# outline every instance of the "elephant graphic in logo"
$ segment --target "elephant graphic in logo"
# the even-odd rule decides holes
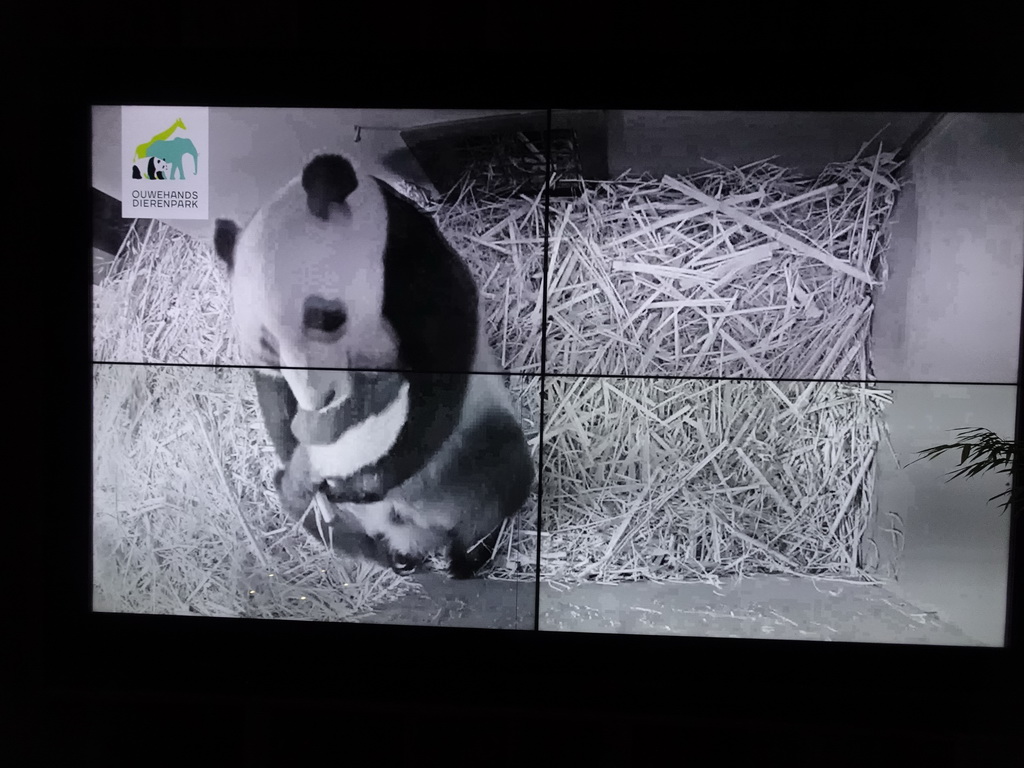
[[[184,122],[179,118],[170,128],[154,136],[148,141],[137,146],[133,160],[133,178],[166,179],[185,178],[183,159],[187,154],[193,158],[193,176],[198,172],[198,153],[191,139],[181,137],[169,138],[178,128],[185,130]],[[153,174],[154,160],[160,169]],[[148,164],[141,162],[149,160]]]
[[[193,175],[198,172],[198,154],[191,139],[178,137],[164,141],[154,141],[147,150],[147,157],[160,159],[166,162],[169,167],[167,178],[172,179],[178,178],[185,179],[183,160],[184,156],[189,155],[193,157]]]

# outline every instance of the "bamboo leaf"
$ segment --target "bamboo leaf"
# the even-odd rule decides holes
[[[1000,474],[1009,474],[1013,472],[1013,462],[1016,451],[1016,445],[1014,441],[1003,440],[990,430],[982,428],[969,428],[963,427],[955,430],[960,440],[955,443],[938,445],[918,451],[919,457],[912,464],[924,459],[931,460],[954,450],[959,452],[958,469],[947,473],[946,483],[959,477],[971,478],[990,471],[995,471]],[[1020,495],[1008,490],[989,499],[990,502],[1007,495],[1011,496],[1002,505],[1004,510]]]

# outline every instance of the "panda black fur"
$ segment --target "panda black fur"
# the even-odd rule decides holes
[[[133,179],[140,179],[161,180],[165,179],[170,165],[164,160],[156,157],[149,157],[134,164],[132,174]],[[140,165],[144,165],[145,171],[140,170]]]
[[[407,573],[436,551],[448,550],[453,577],[469,577],[486,562],[502,521],[522,509],[536,474],[501,371],[487,343],[472,275],[429,217],[379,179],[359,176],[350,161],[338,155],[319,155],[242,229],[228,220],[217,220],[213,242],[230,275],[239,340],[253,366],[258,398],[272,442],[286,469],[277,475],[283,506],[314,534],[318,524],[305,513],[316,492],[326,490],[339,507],[328,532],[337,551],[370,559]],[[300,445],[290,427],[299,409],[316,410],[366,384],[359,374],[336,370],[350,368],[399,370],[408,385],[392,410],[391,425],[363,435],[384,435],[381,446],[353,440],[355,432],[342,436],[356,447],[344,452],[345,467],[308,467],[315,453]]]

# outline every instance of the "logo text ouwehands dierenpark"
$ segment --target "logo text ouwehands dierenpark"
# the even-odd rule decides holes
[[[138,217],[141,209],[160,209],[166,218],[206,219],[206,184],[205,173],[201,173],[200,154],[197,144],[205,150],[208,131],[208,112],[207,108],[139,107],[122,107],[122,149],[128,157],[129,178],[124,181],[123,216]]]

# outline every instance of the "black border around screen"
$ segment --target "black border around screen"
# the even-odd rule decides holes
[[[399,51],[382,51],[376,61],[384,70],[372,71],[373,60],[289,55],[272,62],[253,49],[218,58],[192,49],[189,68],[165,73],[163,83],[118,63],[141,57],[137,50],[92,55],[62,94],[43,106],[56,110],[50,126],[68,138],[65,173],[74,178],[82,216],[52,236],[69,236],[59,264],[42,267],[48,285],[59,279],[55,303],[69,309],[44,347],[60,346],[57,369],[41,372],[61,405],[50,434],[61,435],[58,460],[45,460],[44,490],[57,482],[66,490],[58,510],[32,511],[45,561],[46,597],[17,618],[40,631],[30,650],[39,658],[27,674],[53,691],[117,691],[216,698],[241,696],[355,701],[386,706],[414,691],[430,707],[542,708],[557,711],[614,709],[727,717],[733,708],[751,706],[743,692],[769,684],[777,694],[763,703],[765,719],[792,717],[795,730],[826,721],[841,712],[854,716],[897,706],[901,717],[922,722],[992,720],[1008,713],[1016,696],[1012,670],[1019,668],[1020,591],[1014,566],[1019,548],[1019,509],[1013,512],[1005,649],[607,635],[95,614],[91,613],[91,331],[89,239],[90,109],[93,104],[139,103],[226,106],[608,108],[1019,111],[1001,88],[993,99],[967,82],[954,89],[939,61],[928,79],[908,63],[903,83],[921,77],[912,97],[895,88],[880,93],[877,81],[859,78],[856,64],[849,65],[849,90],[824,90],[824,74],[812,74],[788,93],[712,82],[677,99],[665,86],[668,77],[650,77],[632,90],[603,88],[582,78],[544,78],[538,54],[475,73],[471,61],[406,57]],[[1024,435],[1023,380],[1018,379],[1017,435]],[[338,68],[351,72],[328,94],[323,86]],[[446,78],[452,66],[464,66],[465,76]]]

